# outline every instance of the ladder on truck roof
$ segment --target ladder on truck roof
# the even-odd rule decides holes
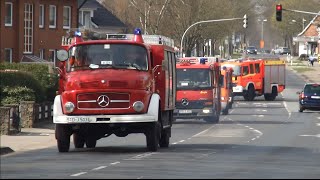
[[[142,35],[142,37],[144,41],[144,43],[155,45],[166,45],[174,48],[174,43],[173,39],[169,38],[165,36],[159,35]],[[134,34],[106,34],[106,39],[113,40],[133,40],[134,36]]]

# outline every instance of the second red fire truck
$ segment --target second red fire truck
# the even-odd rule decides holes
[[[187,119],[196,118],[203,119],[208,122],[212,122],[215,123],[219,122],[219,119],[221,111],[221,91],[219,82],[220,78],[220,68],[219,63],[213,58],[209,59],[208,57],[187,57],[183,58],[180,58],[176,66],[177,70],[177,89],[176,108],[174,112],[174,119]]]

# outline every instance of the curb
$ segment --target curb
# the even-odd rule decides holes
[[[0,155],[3,155],[8,154],[14,152],[10,147],[0,147]]]

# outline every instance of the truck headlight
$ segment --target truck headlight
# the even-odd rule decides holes
[[[221,96],[221,100],[225,100],[225,97]]]
[[[203,113],[207,113],[205,114],[210,113],[211,113],[211,110],[209,109],[203,109]]]
[[[137,101],[133,103],[133,108],[136,112],[140,112],[144,109],[144,105],[143,102],[139,101]]]
[[[74,111],[75,105],[71,102],[67,102],[65,105],[66,112],[70,113]]]

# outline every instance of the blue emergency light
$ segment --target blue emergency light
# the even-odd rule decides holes
[[[79,31],[75,31],[75,36],[81,37],[81,32]]]
[[[134,34],[137,35],[141,35],[142,34],[142,30],[140,28],[136,28],[134,31]]]

